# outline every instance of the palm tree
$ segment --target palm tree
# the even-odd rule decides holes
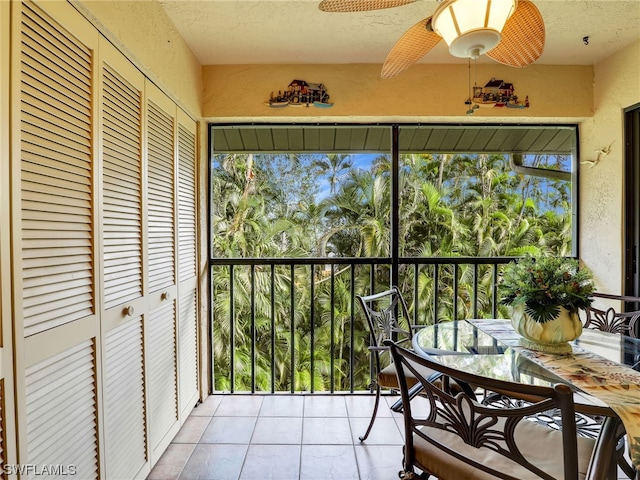
[[[350,155],[340,154],[327,154],[324,158],[313,161],[313,165],[318,171],[319,175],[324,176],[326,175],[330,185],[330,194],[334,194],[339,183],[344,177],[347,171],[351,169],[353,165],[353,161]]]

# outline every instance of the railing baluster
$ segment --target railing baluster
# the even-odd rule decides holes
[[[331,266],[330,295],[330,309],[331,307],[330,316],[330,392],[334,394],[334,388],[335,374],[334,370],[335,366],[335,343],[334,326],[335,320],[334,316],[335,308],[335,290],[335,266],[332,262]]]
[[[212,298],[224,298],[219,290],[224,285],[228,274],[228,302],[229,340],[227,358],[217,365],[228,364],[229,390],[233,393],[243,388],[254,393],[261,388],[259,369],[264,357],[270,364],[270,385],[264,389],[273,393],[287,389],[294,393],[302,387],[315,394],[319,388],[334,393],[340,390],[354,392],[365,379],[355,375],[362,370],[358,364],[360,352],[356,351],[359,336],[369,333],[358,331],[356,295],[374,293],[384,287],[391,279],[385,274],[391,264],[388,258],[317,258],[313,259],[212,259]],[[439,314],[439,307],[443,305],[442,291],[453,290],[453,320],[458,320],[461,295],[471,300],[467,317],[498,316],[498,283],[499,265],[510,262],[511,258],[421,258],[399,258],[400,272],[405,276],[398,279],[398,285],[408,285],[413,291],[413,324],[427,324],[432,320],[423,314],[433,308],[433,324],[445,321]],[[276,284],[278,280],[278,264],[289,272],[290,318],[278,319],[278,312],[283,310]],[[270,266],[270,312],[266,315],[260,307],[262,277],[260,267]],[[430,271],[434,275],[431,284],[432,304],[420,305],[420,298],[425,295],[420,279],[421,271]],[[299,266],[306,270],[300,278],[309,278],[309,287],[304,286],[299,296],[305,301],[304,309],[296,314],[297,297],[296,270]],[[247,297],[245,301],[235,297],[245,293],[235,286],[238,269],[249,267]],[[322,388],[317,375],[318,359],[327,355],[318,348],[330,349],[329,364],[330,371],[322,380]],[[342,303],[342,283],[336,276],[350,269],[347,288],[348,304],[344,312],[336,310]],[[286,359],[287,351],[290,355],[289,366],[290,378],[279,378],[280,368],[277,363],[280,354]],[[219,322],[212,313],[212,345],[219,345],[220,340],[215,336],[218,329],[226,327],[226,323]],[[270,322],[270,339],[263,345],[258,343],[262,322]],[[278,330],[287,329],[288,322],[288,344],[282,352],[278,351]],[[469,287],[460,280],[461,266],[471,266],[472,282]],[[297,380],[297,370],[300,358],[304,361],[304,375],[309,374],[310,380],[303,385]],[[480,290],[484,269],[493,276],[486,292]],[[247,359],[246,374],[238,369],[235,362],[240,355]],[[316,328],[330,328],[330,338],[316,334]],[[320,314],[329,321],[322,326],[315,321]],[[374,369],[372,355],[367,355],[371,374]],[[319,266],[323,266],[323,275],[316,275]],[[306,333],[299,344],[299,330]],[[485,304],[483,298],[492,299],[492,304]],[[453,273],[451,282],[447,273],[450,268]],[[349,326],[338,323],[343,320],[350,321]],[[238,343],[240,338],[247,338],[247,342]],[[212,377],[214,384],[217,377],[214,370]],[[357,269],[358,264],[365,266],[361,271]],[[244,269],[240,279],[245,280]],[[326,295],[330,302],[323,303]],[[308,307],[306,294],[310,294]],[[308,351],[298,351],[305,346]]]
[[[432,323],[435,324],[439,323],[438,316],[438,308],[439,286],[439,265],[434,263],[434,268],[433,291],[433,319]]]
[[[498,265],[494,263],[492,272],[493,276],[492,281],[493,292],[492,293],[492,318],[497,318],[498,293],[498,285],[497,281],[498,275]]]
[[[271,281],[270,290],[270,306],[271,336],[270,338],[271,342],[271,393],[275,393],[275,334],[276,330],[275,321],[275,265],[273,264],[271,265],[270,276]]]
[[[315,388],[315,265],[311,263],[311,270],[310,274],[311,278],[310,287],[310,392],[314,394]]]
[[[230,265],[229,272],[229,282],[230,296],[229,300],[230,304],[229,311],[230,345],[230,390],[232,394],[235,390],[235,367],[234,369],[235,361],[235,330],[234,297],[234,265]]]
[[[458,313],[458,285],[459,265],[454,263],[453,278],[453,320],[456,321]]]
[[[374,364],[374,357],[373,352],[370,352],[369,357],[369,361],[370,365],[369,369],[370,375],[370,392],[373,392],[375,367]],[[370,268],[369,289],[369,294],[373,294],[375,291],[375,266],[371,264]],[[370,342],[372,340],[370,337]]]
[[[210,348],[209,351],[210,355],[213,356],[213,341],[215,337],[215,331],[218,320],[215,314],[215,308],[210,308],[208,312],[208,323],[207,340]],[[217,277],[216,272],[218,272],[217,266],[211,266],[209,272],[209,297],[213,306],[214,300],[214,293],[216,290],[216,285]],[[213,363],[213,358],[208,359],[209,367],[209,389],[210,390],[216,391],[216,382],[215,369]],[[224,270],[222,267],[220,270]]]
[[[291,393],[295,393],[295,275],[295,265],[293,262],[290,267],[290,357],[290,389]]]
[[[354,380],[355,358],[355,292],[355,264],[351,263],[350,266],[350,328],[350,369],[349,367],[350,375],[350,392],[354,393]]]
[[[473,273],[473,317],[475,320],[478,316],[478,304],[477,306],[478,300],[478,264],[474,262],[473,268],[474,266]]]
[[[417,263],[413,265],[414,276],[413,295],[413,303],[414,307],[413,316],[413,323],[418,324],[419,299],[418,279],[419,275],[419,266]]]
[[[251,392],[255,394],[256,386],[256,336],[255,313],[255,265],[251,265],[250,274],[250,287],[251,291],[250,298],[251,303],[250,306],[250,325],[251,333],[250,331],[251,345]]]

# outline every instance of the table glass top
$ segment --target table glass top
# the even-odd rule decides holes
[[[528,384],[548,385],[558,383],[569,383],[540,366],[505,343],[500,342],[490,335],[465,320],[428,326],[418,331],[414,337],[414,349],[430,354],[438,362],[447,366],[491,378]],[[581,336],[571,344],[615,362],[630,365],[640,362],[640,340],[594,330],[585,329]],[[511,330],[510,323],[505,323],[505,330],[510,331],[514,342],[518,341],[519,335]],[[444,349],[452,354],[443,354]],[[430,352],[439,353],[434,356]]]

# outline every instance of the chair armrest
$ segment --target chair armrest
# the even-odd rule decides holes
[[[616,300],[626,302],[640,302],[640,297],[632,296],[621,295],[609,294],[594,292],[592,297],[600,298]]]

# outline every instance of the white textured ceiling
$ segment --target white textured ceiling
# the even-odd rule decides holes
[[[403,32],[422,19],[431,15],[438,5],[438,0],[420,0],[412,4],[394,8],[360,13],[324,13],[317,8],[318,0],[158,0],[202,65],[239,64],[340,64],[363,63],[382,64],[391,48]],[[535,3],[544,18],[546,31],[546,43],[544,53],[535,63],[553,65],[586,65],[593,64],[640,38],[640,0],[619,1],[611,0],[536,0]],[[449,55],[445,43],[441,42],[418,63],[466,63],[465,59],[458,59]],[[478,63],[488,63],[493,61],[482,56]],[[589,45],[582,43],[585,36],[589,36]]]

